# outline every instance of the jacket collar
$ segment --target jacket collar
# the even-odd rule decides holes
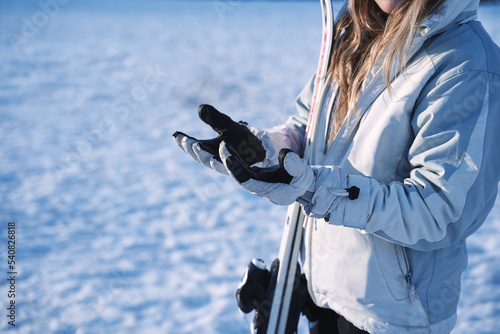
[[[410,60],[420,49],[424,43],[431,37],[442,32],[454,24],[462,24],[466,22],[474,20],[477,16],[477,10],[479,6],[479,0],[448,0],[430,14],[427,18],[422,21],[417,31],[417,35],[409,49],[407,59]],[[380,94],[387,88],[384,76],[380,67],[376,65],[366,79],[361,91],[359,100],[357,104],[357,111],[351,115],[348,122],[344,123],[343,127],[335,141],[349,141],[354,134],[363,116]],[[339,13],[338,18],[347,10],[347,0],[345,0],[344,5]],[[396,70],[390,77],[395,78],[399,73],[399,66],[394,66]]]
[[[431,35],[445,28],[452,23],[464,23],[476,19],[480,0],[447,0],[439,7],[434,11],[420,24],[419,33],[424,36],[430,33]]]

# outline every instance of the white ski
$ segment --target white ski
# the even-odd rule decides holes
[[[297,267],[297,263],[302,240],[304,215],[298,203],[294,203],[289,208],[280,246],[279,255],[279,269],[268,323],[267,334],[285,334]],[[304,155],[305,160],[310,162],[310,138],[314,135],[309,131],[314,131],[314,127],[310,126],[322,105],[326,82],[325,77],[328,69],[330,52],[331,52],[334,29],[334,22],[332,4],[331,0],[321,0],[322,15],[323,23],[323,35],[314,91],[309,120],[306,132],[306,147]]]

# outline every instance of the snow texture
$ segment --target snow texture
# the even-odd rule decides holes
[[[169,136],[177,130],[208,139],[214,133],[196,117],[198,104],[210,103],[237,120],[244,120],[261,129],[279,124],[295,113],[294,99],[316,68],[321,35],[320,5],[316,2],[182,1],[77,1],[66,0],[0,1],[0,309],[0,332],[21,333],[248,333],[248,325],[238,312],[234,292],[251,257],[260,257],[270,263],[277,255],[286,208],[274,206],[237,188],[230,179],[198,165],[178,149]],[[500,327],[500,255],[497,248],[500,231],[500,202],[482,228],[469,240],[470,265],[464,276],[458,323],[454,333],[496,333]],[[7,222],[16,221],[16,327],[8,324]],[[483,5],[479,16],[499,44],[499,5]],[[301,321],[301,332],[305,333],[306,323]]]

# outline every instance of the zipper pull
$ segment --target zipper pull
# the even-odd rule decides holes
[[[412,282],[412,276],[411,272],[408,272],[405,277],[407,283],[410,296],[410,301],[412,305],[418,300],[418,296],[417,296],[415,287]]]

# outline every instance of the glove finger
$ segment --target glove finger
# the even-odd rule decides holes
[[[181,143],[184,138],[189,137],[189,136],[181,132],[177,131],[172,135],[173,142],[174,141],[183,151],[184,149]]]
[[[199,162],[200,162],[197,156],[194,152],[193,149],[193,145],[198,142],[197,141],[197,140],[181,133],[178,133],[176,137],[174,137],[174,139],[180,148],[194,159]]]
[[[290,175],[294,177],[301,176],[307,168],[307,164],[304,159],[300,158],[296,153],[289,149],[281,149],[279,153],[279,163]]]
[[[216,169],[214,170],[220,171],[221,168],[214,168],[209,162],[214,158],[213,155],[207,152],[202,149],[199,142],[194,138],[186,135],[182,133],[176,133],[174,139],[179,147],[189,155],[196,161],[200,163],[209,168]],[[223,173],[227,175],[227,172]]]
[[[218,134],[222,134],[226,129],[232,126],[237,123],[233,121],[230,117],[220,112],[212,106],[207,104],[203,104],[199,106],[198,114],[201,120],[212,127]]]
[[[280,152],[279,157],[280,165],[285,169],[287,173],[293,177],[290,184],[297,188],[308,190],[313,189],[315,184],[315,179],[316,177],[312,168],[310,168],[304,159],[302,159],[296,154],[290,150],[282,149]]]
[[[275,194],[280,191],[284,184],[276,183],[270,183],[257,180],[253,179],[245,167],[239,160],[232,156],[230,156],[223,160],[226,167],[231,177],[240,184],[240,186],[250,192],[263,197],[272,192]]]
[[[222,141],[219,147],[219,155],[221,159],[221,160],[224,164],[224,160],[233,154],[228,150],[228,146],[226,142],[224,141]]]
[[[295,201],[298,195],[294,195],[294,191],[288,184],[280,183],[270,183],[257,180],[250,178],[243,182],[241,178],[241,166],[238,161],[233,157],[231,156],[224,160],[223,160],[230,176],[244,189],[253,194],[263,197],[270,202],[277,205],[289,205]]]
[[[209,153],[213,156],[218,160],[220,161],[219,152],[218,153],[220,142],[221,144],[222,139],[220,136],[215,138],[206,140],[199,140],[200,145],[201,149]]]
[[[185,138],[188,138],[195,141],[199,141],[199,140],[182,132],[178,131],[176,131],[172,136],[174,140],[174,141],[179,142]]]
[[[268,183],[277,183],[290,184],[293,178],[285,169],[284,167],[278,165],[264,168],[260,168],[255,166],[250,167],[243,161],[245,161],[231,145],[224,142],[224,145],[222,149],[223,154],[227,157],[231,156],[236,159],[230,159],[229,162],[233,170],[233,173],[240,182],[241,183],[249,178]],[[283,158],[285,153],[283,149]]]
[[[213,169],[218,172],[222,174],[226,175],[228,174],[227,170],[222,163],[218,161],[210,152],[207,152],[201,148],[200,142],[196,139],[185,134],[181,132],[177,132],[173,134],[173,139],[179,147],[189,155],[196,161],[200,163],[209,168]]]
[[[202,149],[199,142],[194,142],[191,147],[194,155],[196,156],[196,160],[203,164],[205,166],[209,168],[213,168],[212,167],[210,163],[214,156],[210,153]]]
[[[201,120],[212,127],[219,135],[219,137],[211,140],[204,141],[200,141],[202,148],[209,152],[213,153],[216,158],[219,159],[218,151],[221,140],[227,141],[231,145],[238,151],[241,159],[249,165],[263,161],[266,157],[266,150],[257,136],[251,132],[249,128],[243,123],[239,123],[234,121],[228,116],[220,112],[211,105],[200,105],[198,113]]]
[[[223,141],[219,150],[219,153],[226,168],[230,176],[244,189],[254,194],[265,198],[272,203],[279,205],[288,205],[294,202],[300,194],[295,194],[296,190],[295,188],[286,183],[274,183],[262,181],[254,178],[260,173],[255,174],[254,170],[260,170],[256,167],[251,169],[235,156],[232,155],[233,150]]]
[[[228,175],[228,172],[224,165],[219,161],[218,162],[217,158],[210,153],[209,152],[205,152],[198,144],[194,144],[196,145],[193,145],[194,149],[194,151],[197,155],[199,157],[199,161],[205,166],[225,175]]]
[[[220,162],[214,158],[212,160],[211,158],[210,164],[211,168],[212,168],[216,171],[222,174],[227,175],[229,174],[225,166]]]
[[[227,144],[223,141],[220,146],[219,150],[219,154],[222,161],[226,169],[231,176],[240,184],[244,183],[250,179],[252,174],[248,167],[243,164],[240,160],[233,156],[234,150],[230,151]]]
[[[174,141],[183,151],[189,155],[194,157],[191,151],[192,142],[196,141],[196,139],[185,134],[181,132],[175,132],[172,137]],[[190,144],[187,143],[189,140]]]

